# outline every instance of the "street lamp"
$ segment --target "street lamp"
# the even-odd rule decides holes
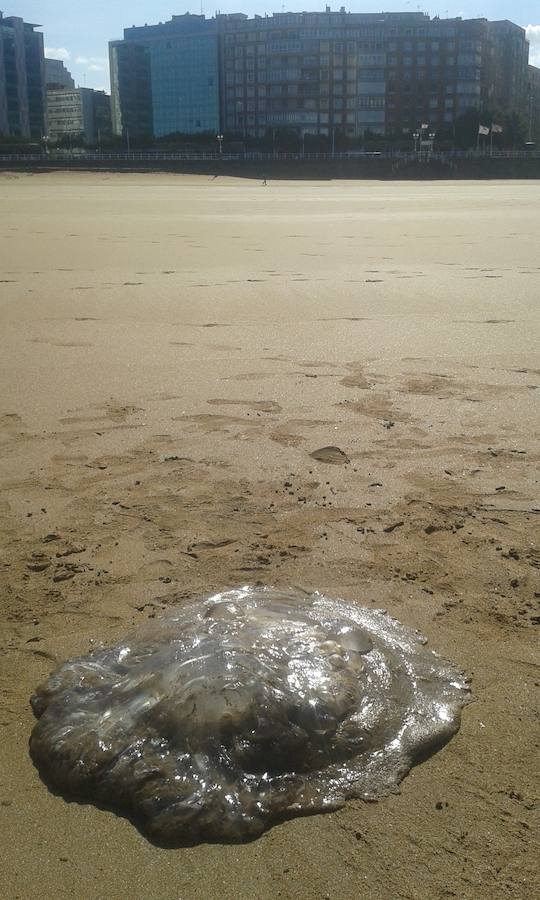
[[[414,144],[415,153],[418,153],[418,143],[420,139],[420,135],[419,131],[415,131],[413,134]]]
[[[219,147],[219,151],[220,157],[222,154],[222,143],[224,138],[223,134],[217,134],[216,137]]]

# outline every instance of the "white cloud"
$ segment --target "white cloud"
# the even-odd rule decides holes
[[[57,48],[45,47],[44,49],[45,57],[52,59],[60,60],[65,62],[70,60],[72,54],[65,48]]]
[[[77,56],[75,60],[76,64],[90,67],[99,67],[92,70],[96,71],[104,68],[107,62],[107,58],[103,57],[97,57]]]
[[[107,71],[108,65],[108,60],[104,57],[97,57],[77,56],[75,59],[75,64],[84,68],[88,72],[103,72]]]
[[[527,39],[530,43],[529,60],[530,64],[540,67],[540,24],[532,25],[534,24],[530,24],[525,27]]]

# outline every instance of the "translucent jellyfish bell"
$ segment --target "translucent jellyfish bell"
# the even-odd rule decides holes
[[[30,741],[31,756],[46,781],[66,796],[97,802],[134,818],[157,841],[179,843],[206,840],[238,841],[256,836],[272,824],[289,816],[333,810],[352,797],[377,799],[394,790],[417,759],[443,744],[458,730],[461,710],[469,698],[467,683],[455,666],[422,647],[418,635],[381,612],[324,596],[246,587],[175,607],[116,646],[64,663],[36,692],[31,701],[37,720]]]

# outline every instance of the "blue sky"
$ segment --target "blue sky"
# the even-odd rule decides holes
[[[200,12],[201,0],[183,6],[178,0],[1,0],[4,15],[15,15],[42,26],[49,55],[63,59],[79,85],[109,89],[108,64],[108,40],[122,38],[123,28],[132,24],[154,23],[170,19],[172,14],[179,14],[188,10],[194,13]],[[491,19],[507,19],[524,26],[529,26],[528,35],[531,42],[531,61],[540,67],[540,4],[538,0],[443,0],[371,0],[358,0],[345,6],[350,12],[378,12],[382,9],[393,11],[428,11],[431,16],[438,15],[442,17],[460,15],[465,18],[481,16]],[[345,0],[324,0],[270,3],[266,0],[223,0],[221,12],[241,12],[262,14],[288,10],[292,11],[324,9],[327,1],[336,11]],[[217,4],[208,6],[207,0],[203,0],[203,11],[211,17]]]

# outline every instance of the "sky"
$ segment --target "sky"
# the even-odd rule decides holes
[[[169,20],[173,14],[205,12],[208,17],[215,13],[215,5],[208,6],[208,0],[195,0],[184,5],[178,0],[0,0],[0,8],[5,14],[22,17],[25,21],[40,24],[44,35],[47,56],[64,60],[78,85],[109,90],[108,55],[108,41],[122,38],[124,27]],[[222,13],[243,12],[250,15],[285,11],[324,10],[326,2],[336,11],[343,2],[347,10],[351,12],[409,11],[424,11],[433,16],[460,16],[464,18],[483,17],[490,19],[508,19],[526,28],[531,45],[530,61],[540,67],[540,0],[436,0],[358,0],[349,4],[342,0],[305,0],[271,3],[267,0],[223,0]]]

